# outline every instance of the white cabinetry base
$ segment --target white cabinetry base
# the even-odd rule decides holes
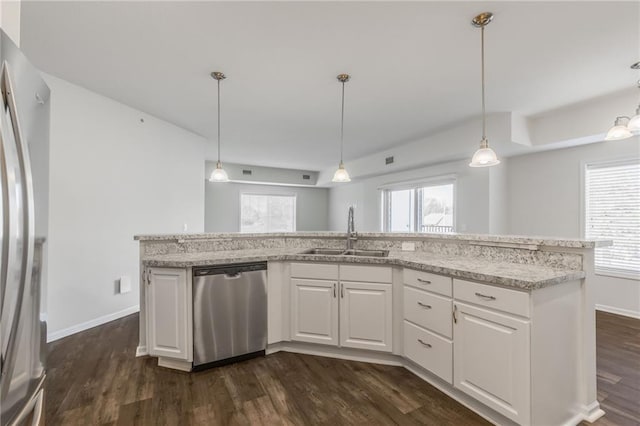
[[[164,367],[172,369],[190,372],[192,369],[192,362],[183,361],[170,358],[158,357],[158,366]]]
[[[137,346],[136,351],[136,357],[141,357],[149,355],[146,345],[142,346]]]

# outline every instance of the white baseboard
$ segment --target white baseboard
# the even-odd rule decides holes
[[[192,370],[192,362],[189,362],[167,358],[158,358],[158,366],[182,371],[189,372]]]
[[[149,355],[148,352],[146,345],[144,346],[138,346],[136,349],[136,357],[141,357]]]
[[[596,400],[589,405],[585,405],[581,407],[582,415],[582,420],[592,423],[602,417],[605,413],[600,407],[599,402]]]
[[[403,360],[400,356],[389,353],[358,349],[342,348],[326,345],[320,345],[311,343],[297,342],[281,342],[268,345],[266,352],[267,355],[281,351],[333,358],[370,363],[398,366],[403,366]]]
[[[629,317],[637,319],[640,319],[640,311],[636,311],[619,308],[605,305],[596,304],[595,306],[596,310]]]
[[[140,311],[139,304],[126,309],[96,318],[64,329],[47,333],[47,342],[51,342],[71,335],[109,322]]]

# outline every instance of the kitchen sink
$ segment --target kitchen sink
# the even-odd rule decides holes
[[[347,250],[342,253],[343,255],[356,256],[379,257],[388,257],[389,251],[387,250],[357,250],[353,249],[355,250]]]
[[[302,254],[324,255],[339,255],[343,254],[345,250],[341,249],[321,248],[314,248],[303,251]]]
[[[387,257],[390,251],[386,250],[349,250],[326,248],[314,248],[303,251],[302,254],[323,255],[338,255],[357,256],[380,257]]]

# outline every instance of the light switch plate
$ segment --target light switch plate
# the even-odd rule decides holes
[[[119,292],[122,294],[126,293],[131,292],[132,288],[131,282],[131,278],[128,276],[121,276],[119,282]]]
[[[402,242],[402,251],[415,251],[415,243],[413,242]]]

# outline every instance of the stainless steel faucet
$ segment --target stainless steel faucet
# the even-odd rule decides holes
[[[352,250],[357,239],[357,233],[355,229],[354,212],[354,207],[350,205],[348,212],[348,224],[347,233],[346,250]]]

